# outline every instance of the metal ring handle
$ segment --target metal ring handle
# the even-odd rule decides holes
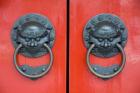
[[[125,65],[126,61],[126,56],[124,51],[121,45],[117,43],[116,45],[119,50],[120,50],[122,57],[122,62],[120,67],[115,73],[107,75],[103,75],[96,72],[91,66],[89,57],[90,55],[91,50],[93,49],[95,45],[93,43],[88,50],[86,59],[88,67],[89,67],[90,71],[98,77],[105,79],[114,77],[116,75],[122,71]]]
[[[49,65],[45,71],[40,74],[34,75],[29,75],[23,72],[19,67],[17,63],[17,55],[22,46],[22,44],[19,44],[15,51],[14,52],[14,64],[19,73],[21,73],[23,76],[34,79],[37,78],[44,76],[50,69],[53,63],[53,56],[52,52],[50,48],[47,44],[44,44],[44,47],[49,51],[50,57],[50,61]]]

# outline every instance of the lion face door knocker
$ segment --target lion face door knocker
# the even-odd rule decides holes
[[[123,70],[125,64],[126,58],[125,52],[124,52],[123,48],[125,47],[127,40],[127,30],[124,24],[121,20],[121,19],[114,15],[110,14],[100,14],[94,17],[90,20],[89,20],[84,29],[83,35],[84,41],[84,45],[85,43],[86,48],[88,48],[86,59],[88,67],[89,67],[90,71],[98,77],[105,79],[111,78],[113,77]],[[99,57],[107,58],[112,57],[118,54],[120,51],[122,56],[122,61],[121,65],[115,64],[111,65],[113,66],[103,67],[102,66],[95,64],[91,64],[89,58],[90,54],[92,54]]]
[[[11,35],[13,44],[15,48],[14,57],[14,64],[19,73],[26,77],[33,79],[36,79],[41,77],[45,75],[50,69],[52,65],[53,61],[53,56],[52,51],[51,49],[54,43],[55,33],[54,34],[54,29],[52,25],[48,19],[47,17],[37,14],[27,14],[19,19],[14,25],[12,30],[12,34]],[[41,56],[49,53],[50,55],[50,60],[49,64],[44,65],[37,67],[32,67],[26,64],[24,65],[19,66],[17,62],[17,54],[20,53],[25,56],[28,57],[34,58],[39,57]]]

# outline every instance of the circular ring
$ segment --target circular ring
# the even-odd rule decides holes
[[[119,50],[120,50],[122,57],[122,62],[120,67],[115,73],[107,75],[103,75],[96,72],[91,66],[89,57],[90,55],[91,50],[96,46],[93,44],[92,44],[88,50],[86,58],[87,64],[91,72],[97,76],[98,77],[105,79],[114,77],[116,75],[122,71],[125,65],[126,61],[126,56],[124,51],[121,45],[117,43],[116,45]]]
[[[19,67],[17,63],[17,55],[22,46],[22,44],[19,44],[15,51],[14,52],[14,64],[19,73],[21,73],[23,76],[34,79],[39,78],[45,75],[50,69],[53,63],[53,55],[50,47],[46,44],[44,44],[44,47],[49,51],[50,57],[50,61],[49,65],[48,65],[46,70],[40,74],[34,75],[29,75],[23,72]]]

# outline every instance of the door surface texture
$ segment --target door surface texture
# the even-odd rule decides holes
[[[140,43],[139,41],[140,37],[140,15],[139,11],[140,5],[139,7],[140,1],[138,0],[70,0],[70,64],[70,93],[140,93],[140,80],[139,82],[140,74],[139,72],[140,68],[140,47],[139,49]],[[85,27],[89,21],[97,15],[103,14],[107,14],[105,13],[118,16],[124,23],[127,29],[128,36],[127,38],[127,42],[124,48],[124,49],[126,56],[126,62],[124,67],[122,71],[118,74],[111,78],[107,79],[103,79],[99,77],[98,77],[91,72],[86,62],[86,57],[88,49],[86,48],[83,36],[85,28]],[[108,58],[105,58],[97,56],[91,54],[90,57],[91,64],[97,64],[105,67],[109,66],[113,64],[120,64],[121,60],[122,60],[121,56],[121,52],[116,55]],[[102,37],[104,36],[103,34]]]
[[[0,93],[66,93],[66,1],[64,0],[0,0],[0,69],[1,67],[0,74]],[[20,73],[19,73],[15,67],[13,57],[15,49],[12,39],[11,35],[13,30],[14,24],[22,17],[31,14],[37,15],[41,15],[44,17],[48,19],[52,26],[55,34],[54,39],[53,45],[51,49],[53,56],[53,63],[51,67],[47,73],[42,77],[35,79],[26,77]],[[49,63],[50,58],[49,54],[44,55],[36,57],[27,57],[20,53],[17,56],[17,62],[19,66],[21,65],[28,64],[28,66],[32,66],[33,68],[41,66]],[[35,27],[41,25],[37,23],[33,23],[33,25],[37,25],[36,26],[32,26],[33,19],[31,23],[29,21],[29,25],[31,25],[30,30],[32,32],[31,30],[36,30],[39,28]],[[36,17],[36,20],[39,20],[42,25],[44,20],[43,19],[42,22]],[[30,54],[34,56],[34,52]],[[25,28],[29,26],[25,25],[24,25]],[[25,21],[27,21],[31,20],[27,18],[27,20]],[[24,32],[22,33],[26,34],[28,33]],[[48,28],[47,32],[48,30],[52,31]],[[42,69],[42,71],[45,70],[46,69]],[[48,26],[48,23],[45,25]],[[32,34],[36,35],[35,33]]]
[[[140,33],[140,0],[0,0],[0,93],[140,93]]]

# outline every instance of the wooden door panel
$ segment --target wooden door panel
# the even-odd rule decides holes
[[[140,22],[140,15],[139,11],[140,5],[139,7],[140,1],[138,0],[70,0],[70,93],[139,93],[140,91],[140,82],[139,80],[140,76],[139,72],[140,68],[140,50],[139,45],[140,45],[139,41],[140,37],[140,32],[139,34],[140,28],[139,24]],[[128,40],[125,48],[124,49],[126,53],[126,64],[122,72],[116,76],[112,78],[107,80],[103,80],[97,77],[91,73],[86,63],[86,54],[87,50],[84,44],[83,39],[83,30],[88,20],[100,13],[111,13],[116,15],[120,17],[124,22],[128,30]],[[105,65],[110,64],[116,63],[120,61],[120,55],[118,55],[111,58],[105,59],[98,58],[94,56],[92,56],[91,61],[94,62]]]
[[[0,3],[0,69],[1,67],[0,74],[0,93],[65,93],[66,89],[66,61],[66,0],[1,0]],[[53,25],[55,30],[55,41],[52,50],[54,57],[54,59],[52,67],[48,73],[43,77],[36,80],[32,80],[23,76],[20,74],[18,72],[15,68],[13,64],[13,54],[15,49],[14,48],[11,39],[11,30],[13,26],[17,19],[24,15],[28,14],[31,13],[37,13],[42,15],[47,16]],[[43,64],[44,64],[49,61],[49,55],[44,55],[43,57],[35,58],[28,58],[21,55],[18,55],[18,60],[20,64],[24,64],[26,63],[32,66],[37,66]]]

